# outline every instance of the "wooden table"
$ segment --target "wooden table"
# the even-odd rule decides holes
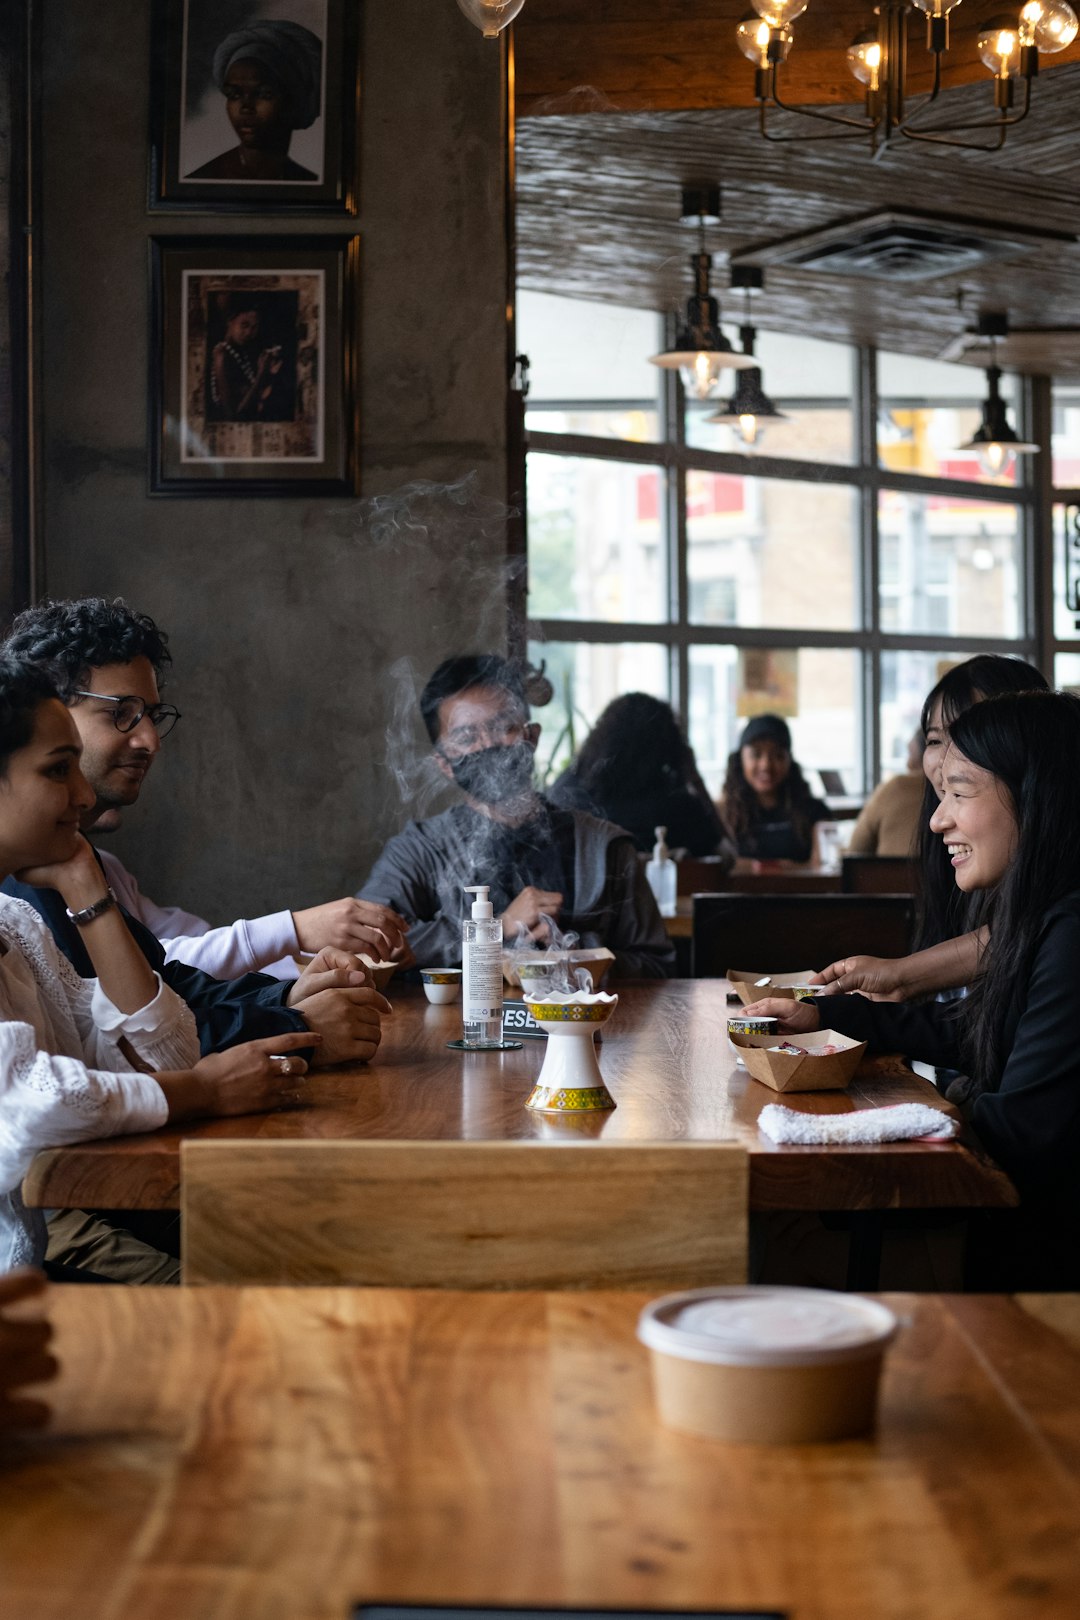
[[[726,1034],[728,984],[719,980],[671,980],[619,985],[620,1004],[600,1047],[600,1065],[619,1106],[611,1113],[550,1118],[522,1107],[544,1060],[544,1042],[527,1040],[520,1051],[463,1053],[447,1050],[446,1041],[460,1036],[460,1005],[429,1006],[416,986],[389,987],[395,1015],[385,1021],[383,1042],[373,1064],[314,1074],[305,1087],[306,1106],[269,1115],[248,1116],[45,1151],[38,1155],[24,1186],[25,1201],[35,1206],[113,1209],[171,1209],[179,1206],[180,1142],[185,1135],[228,1139],[275,1138],[518,1139],[567,1140],[591,1135],[609,1141],[740,1140],[751,1154],[751,1208],[755,1210],[872,1210],[937,1207],[1005,1207],[1017,1201],[1010,1182],[972,1142],[902,1143],[870,1147],[779,1147],[759,1133],[756,1121],[762,1106],[779,1099],[737,1065]],[[893,1059],[843,1093],[803,1094],[785,1099],[792,1106],[821,1114],[918,1099],[953,1113],[932,1086]]]
[[[1055,1326],[1055,1306],[1075,1326],[1076,1297],[1040,1301],[1040,1321],[1007,1297],[898,1296],[888,1300],[906,1321],[887,1363],[877,1439],[803,1448],[732,1447],[662,1429],[654,1416],[645,1354],[633,1337],[642,1297],[622,1294],[469,1294],[380,1291],[65,1288],[52,1294],[63,1375],[53,1391],[54,1432],[19,1444],[0,1465],[0,1610],[14,1620],[347,1620],[354,1600],[777,1609],[797,1620],[1075,1620],[1080,1582],[1080,1350]]]

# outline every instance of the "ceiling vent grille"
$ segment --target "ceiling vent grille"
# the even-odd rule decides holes
[[[1023,255],[1048,242],[1074,242],[1072,234],[1010,226],[1006,228],[980,222],[889,209],[744,249],[732,258],[732,264],[749,263],[897,282],[912,282],[965,273],[993,261]]]

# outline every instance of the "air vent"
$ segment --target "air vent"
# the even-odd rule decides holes
[[[911,282],[968,272],[991,261],[1018,256],[1049,242],[1074,242],[1073,235],[1054,231],[1037,231],[1011,226],[1006,229],[984,223],[903,211],[892,210],[859,217],[743,250],[732,258],[732,265],[746,262],[898,282]]]

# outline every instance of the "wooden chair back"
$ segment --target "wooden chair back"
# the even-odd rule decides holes
[[[914,863],[909,856],[844,855],[842,862],[841,889],[844,894],[913,894],[915,870]]]
[[[818,970],[843,956],[860,953],[894,958],[908,953],[912,924],[912,900],[904,895],[696,895],[693,902],[692,973],[695,978],[723,977],[729,967],[766,972],[788,972],[810,969]]]
[[[662,1289],[746,1281],[749,1166],[745,1149],[733,1143],[638,1144],[494,1142],[238,1141],[193,1139],[182,1144],[183,1281],[196,1284],[393,1286],[463,1288],[587,1288]]]

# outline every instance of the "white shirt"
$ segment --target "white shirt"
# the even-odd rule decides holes
[[[228,980],[256,970],[280,979],[297,978],[299,970],[293,958],[300,949],[292,913],[287,910],[213,929],[206,920],[175,907],[161,907],[141,893],[136,880],[114,854],[97,847],[107,878],[121,904],[156,936],[165,948],[166,960],[176,960],[198,968],[216,978]]]
[[[0,1273],[18,1265],[39,1263],[44,1257],[46,1236],[43,1212],[24,1207],[19,1185],[39,1148],[157,1128],[166,1122],[168,1110],[164,1092],[152,1075],[132,1071],[117,1042],[124,1036],[141,1059],[154,1069],[188,1069],[200,1058],[195,1019],[185,1002],[159,980],[154,1000],[129,1015],[114,1007],[96,979],[82,979],[59,950],[43,921],[27,903],[0,893]]]

